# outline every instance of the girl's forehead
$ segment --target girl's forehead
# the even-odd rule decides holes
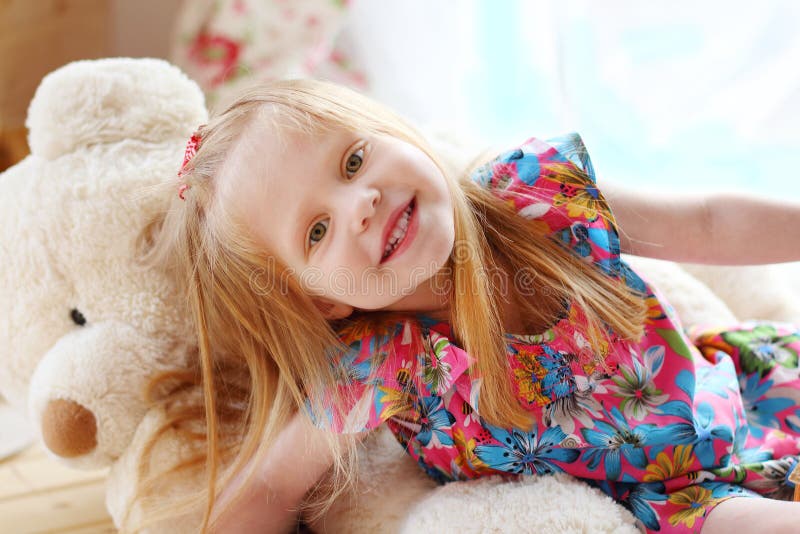
[[[315,132],[291,128],[284,129],[280,134],[260,124],[244,134],[226,159],[219,176],[218,188],[220,208],[253,232],[258,241],[264,242],[266,237],[281,237],[287,222],[296,219],[304,198],[313,194],[315,180],[326,174],[326,170],[338,168],[340,155],[356,138],[355,134],[332,130]]]
[[[293,156],[293,152],[307,153],[314,148],[324,148],[342,141],[346,137],[353,135],[351,131],[341,128],[332,128],[320,126],[301,125],[279,121],[255,121],[244,133],[240,141],[240,157],[259,160],[268,165],[274,162],[280,163],[283,157]]]

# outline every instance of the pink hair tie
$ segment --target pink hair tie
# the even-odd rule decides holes
[[[177,176],[181,178],[183,175],[187,165],[196,154],[200,146],[201,142],[200,129],[203,127],[201,126],[194,132],[187,143],[185,150],[183,162]],[[185,201],[184,192],[191,187],[188,183],[182,182],[178,189],[178,195],[180,199]]]

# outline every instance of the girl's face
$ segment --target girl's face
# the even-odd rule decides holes
[[[454,246],[453,205],[444,176],[435,163],[419,148],[391,136],[346,132],[308,133],[291,130],[276,136],[255,125],[236,148],[240,155],[231,187],[226,188],[228,199],[244,217],[257,239],[294,271],[305,290],[319,301],[337,305],[338,309],[360,308],[365,309],[422,309],[434,307],[431,290],[432,277],[446,262]]]

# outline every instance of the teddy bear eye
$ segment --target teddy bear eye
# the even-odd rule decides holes
[[[84,316],[77,308],[73,308],[70,313],[70,316],[74,323],[80,326],[84,326],[87,322]]]

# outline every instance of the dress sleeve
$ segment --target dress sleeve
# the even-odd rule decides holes
[[[596,184],[595,172],[582,140],[578,134],[573,133],[545,141],[533,137],[518,147],[503,153],[473,172],[472,179],[512,205],[521,216],[538,221],[543,232],[555,239],[585,261],[593,262],[608,274],[619,275],[619,240],[614,217]]]
[[[360,332],[349,330],[340,332],[340,337],[347,346],[346,350],[336,355],[333,362],[340,381],[334,386],[318,393],[312,397],[316,401],[313,405],[310,397],[306,403],[306,409],[315,425],[339,433],[356,433],[373,429],[392,416],[408,411],[410,407],[405,386],[412,360],[412,340],[416,331],[411,322],[397,324],[382,331]]]
[[[356,433],[372,429],[391,418],[399,425],[420,425],[421,410],[427,405],[425,399],[445,396],[454,388],[462,393],[471,389],[469,370],[474,361],[467,353],[451,343],[445,335],[430,328],[430,322],[420,315],[416,320],[409,320],[379,332],[360,333],[355,330],[340,332],[340,338],[350,346],[335,360],[342,379],[334,388],[324,391],[321,397],[315,397],[322,403],[312,409],[308,401],[306,407],[316,425],[338,433]],[[335,394],[339,396],[339,409],[332,408]]]

